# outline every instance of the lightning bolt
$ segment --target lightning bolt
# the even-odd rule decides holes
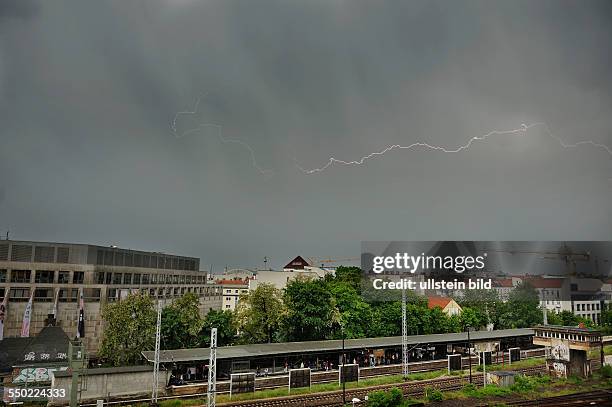
[[[483,135],[470,138],[467,143],[455,148],[449,148],[430,144],[423,142],[415,142],[406,146],[397,144],[389,146],[379,151],[373,152],[357,160],[349,161],[341,160],[334,157],[330,157],[326,164],[319,168],[305,169],[298,164],[296,159],[296,167],[305,174],[309,175],[322,172],[334,165],[351,166],[358,166],[363,165],[369,160],[386,154],[394,150],[413,150],[419,148],[446,153],[459,153],[470,148],[475,142],[483,142],[494,136],[512,136],[523,137],[528,134],[529,129],[536,127],[543,127],[547,135],[553,139],[562,147],[568,149],[588,145],[604,151],[612,158],[612,149],[606,145],[590,140],[585,140],[574,143],[565,143],[559,136],[554,135],[546,123],[541,122],[527,125],[523,123],[520,128],[509,130],[495,130]]]
[[[296,158],[294,158],[295,165],[303,174],[310,175],[323,172],[334,165],[349,166],[360,166],[372,159],[383,156],[394,150],[412,150],[421,149],[446,153],[459,153],[470,148],[474,143],[486,141],[494,136],[504,136],[523,137],[527,136],[530,129],[537,127],[543,128],[546,134],[563,148],[568,149],[577,148],[583,146],[589,146],[604,151],[612,158],[612,149],[607,145],[590,140],[584,140],[573,143],[567,143],[553,133],[544,121],[530,124],[522,124],[519,128],[508,130],[494,130],[486,134],[470,138],[466,143],[455,148],[450,148],[419,141],[408,145],[395,144],[378,151],[370,153],[357,160],[347,161],[330,157],[324,166],[318,168],[306,169],[301,166]],[[180,133],[177,128],[177,123],[182,115],[198,115],[201,102],[207,93],[197,97],[192,110],[180,111],[175,114],[170,126],[173,136],[178,139],[182,138],[192,133],[198,132],[206,128],[212,128],[216,130],[219,140],[224,144],[238,144],[249,152],[252,166],[263,175],[271,175],[275,173],[270,169],[265,169],[258,164],[254,149],[247,143],[238,139],[230,139],[223,136],[223,125],[215,123],[202,123],[196,127]],[[607,179],[612,181],[612,177]]]
[[[195,133],[207,128],[211,128],[216,130],[217,136],[223,144],[228,144],[230,143],[239,145],[246,149],[250,154],[252,166],[256,169],[263,175],[269,176],[275,173],[269,169],[265,169],[258,164],[253,148],[247,143],[241,140],[235,139],[230,139],[223,136],[223,127],[221,124],[213,123],[203,123],[194,128],[185,131],[181,133],[177,129],[177,123],[180,117],[186,115],[194,115],[198,114],[199,108],[202,98],[206,97],[207,94],[197,97],[192,110],[182,111],[177,112],[172,120],[170,128],[173,136],[178,139],[188,136],[190,134]]]

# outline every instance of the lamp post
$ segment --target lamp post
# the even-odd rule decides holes
[[[469,379],[471,385],[472,383],[472,376],[471,357],[471,350],[470,331],[470,326],[468,325],[466,325],[467,332],[468,346],[468,350],[469,370]]]

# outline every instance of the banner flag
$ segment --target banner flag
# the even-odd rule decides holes
[[[33,300],[35,290],[36,289],[32,288],[30,298],[26,306],[24,313],[23,320],[22,324],[21,337],[29,337],[32,312],[32,308]]]
[[[8,300],[10,289],[10,287],[6,287],[5,290],[4,297],[2,302],[0,305],[0,340],[4,339],[3,338],[4,332],[4,322],[6,317],[7,311]]]
[[[82,338],[85,336],[84,317],[84,305],[83,292],[83,288],[80,289],[79,310],[78,323],[76,337],[78,338]]]

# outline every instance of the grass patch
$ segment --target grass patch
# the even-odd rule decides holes
[[[542,356],[542,358],[536,358],[524,359],[520,361],[509,364],[502,364],[498,363],[498,364],[487,365],[486,369],[487,371],[502,370],[513,370],[526,368],[539,366],[545,364],[545,360]],[[475,369],[476,371],[481,372],[483,371],[483,367],[480,363],[478,366],[473,365],[473,370]]]

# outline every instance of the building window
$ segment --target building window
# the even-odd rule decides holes
[[[11,282],[20,283],[30,283],[31,281],[31,271],[29,270],[12,270],[11,273]]]
[[[142,277],[142,284],[149,284],[149,275],[147,274],[143,274]]]
[[[117,289],[111,288],[113,289],[109,289],[107,295],[107,301],[109,302],[113,302],[117,301],[118,297],[118,293]]]
[[[36,290],[35,288],[34,298],[36,301],[45,302],[50,302],[54,300],[53,295],[53,289],[49,288],[43,288],[41,289],[37,288]]]
[[[73,274],[73,284],[83,284],[84,280],[84,272],[76,271],[74,271]]]
[[[19,245],[13,244],[11,252],[11,261],[24,262],[32,262],[32,245]]]
[[[99,288],[84,288],[83,291],[84,302],[98,302],[100,301],[101,293],[101,289]]]
[[[61,288],[59,294],[59,301],[62,302],[76,302],[79,294],[78,293],[79,289],[75,289]]]
[[[61,284],[68,284],[69,282],[69,272],[67,271],[59,271],[58,276],[58,283]]]
[[[113,273],[113,284],[121,284],[122,280],[122,273]]]
[[[10,288],[9,298],[11,302],[24,302],[28,301],[30,296],[30,292],[29,288]]]
[[[180,282],[181,284],[185,284],[185,277],[186,276],[182,275],[180,277]]]
[[[134,273],[133,280],[133,284],[140,284],[140,279],[141,275],[136,273],[135,275]]]
[[[6,269],[2,269],[1,271],[0,269],[0,283],[5,283],[7,279],[7,271]]]
[[[35,283],[53,283],[54,277],[54,271],[49,271],[39,270],[35,272]]]
[[[95,272],[94,276],[94,280],[96,284],[104,284],[104,272]]]
[[[151,284],[157,284],[157,274],[152,274],[151,277]]]

